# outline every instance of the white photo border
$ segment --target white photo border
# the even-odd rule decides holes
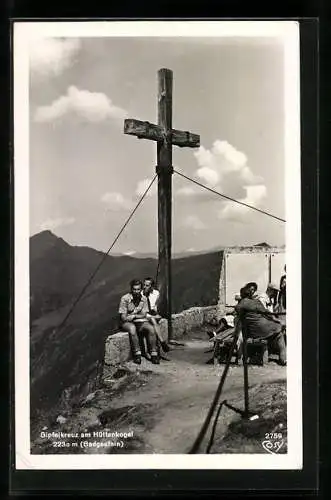
[[[302,412],[301,263],[301,164],[300,141],[300,58],[299,23],[295,21],[164,21],[40,22],[18,21],[13,23],[14,138],[14,296],[15,416],[15,453],[17,470],[132,469],[202,469],[301,470],[303,465]],[[276,37],[283,40],[285,60],[284,74],[285,80],[285,164],[286,222],[287,300],[288,304],[287,326],[291,334],[287,339],[288,358],[287,383],[288,454],[214,454],[210,455],[158,454],[62,455],[38,455],[30,453],[30,405],[29,290],[29,64],[28,41],[36,37],[111,37],[143,37]]]

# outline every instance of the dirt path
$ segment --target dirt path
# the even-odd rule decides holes
[[[169,354],[170,361],[161,361],[161,365],[153,365],[144,358],[141,365],[137,366],[132,363],[127,364],[130,370],[144,371],[150,370],[161,377],[151,377],[147,384],[136,390],[126,390],[121,397],[111,402],[113,407],[122,407],[128,405],[147,404],[152,406],[155,419],[153,427],[144,431],[144,435],[138,437],[146,443],[147,453],[187,453],[195,438],[206,415],[216,390],[224,365],[207,365],[206,362],[212,354],[204,352],[212,345],[208,341],[198,340],[185,341],[185,348],[176,347]],[[278,366],[275,362],[271,362],[265,367],[249,366],[249,375],[250,393],[254,392],[254,387],[262,383],[286,380],[286,368]],[[243,368],[231,365],[222,394],[222,399],[227,398],[231,403],[243,408]],[[234,414],[225,408],[218,426],[218,437],[224,432],[230,421],[234,419]]]

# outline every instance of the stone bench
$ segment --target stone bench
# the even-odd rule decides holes
[[[103,378],[111,377],[113,373],[117,370],[118,366],[130,360],[132,356],[131,351],[129,337],[128,333],[120,331],[107,337],[105,347],[104,363],[103,372]]]
[[[249,338],[247,341],[247,360],[248,364],[257,364],[262,366],[268,362],[268,344],[266,340],[260,339],[256,339]],[[214,362],[225,363],[228,358],[229,352],[233,342],[233,336],[215,342],[214,357]],[[242,363],[242,350],[235,346],[233,353],[235,360],[236,364]]]
[[[132,356],[130,345],[129,336],[127,332],[120,331],[111,334],[106,338],[103,368],[103,379],[110,377],[111,379],[113,373],[118,369],[118,366],[130,360]],[[194,307],[172,316],[173,340],[182,340],[188,332],[193,328],[201,326],[205,323],[210,321],[217,313],[217,306],[209,306],[205,307]],[[160,327],[163,338],[167,341],[168,335],[167,320],[163,318],[160,322]]]
[[[118,366],[132,359],[132,355],[129,336],[128,332],[121,331],[112,334],[107,337],[105,345],[104,361],[103,374],[103,379],[111,377],[114,372],[118,369]],[[167,339],[167,321],[163,318],[160,323],[161,332],[165,339]]]

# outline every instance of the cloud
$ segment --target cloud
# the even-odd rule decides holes
[[[205,229],[206,226],[205,225],[201,220],[200,218],[194,215],[190,215],[186,217],[183,222],[183,225],[197,231]]]
[[[135,192],[136,196],[141,197],[145,192],[148,187],[152,181],[152,179],[151,178],[147,178],[138,182]],[[157,192],[157,184],[155,181],[148,191],[146,196],[151,196],[156,194]]]
[[[216,166],[215,159],[211,151],[207,149],[202,145],[195,151],[194,150],[194,155],[196,158],[199,165],[204,168],[215,169]]]
[[[49,219],[43,222],[40,226],[40,230],[44,230],[49,229],[49,230],[53,229],[53,230],[59,227],[66,226],[73,224],[75,222],[75,218],[71,217],[67,218],[61,218]]]
[[[36,122],[52,122],[60,119],[69,114],[74,114],[86,121],[97,123],[112,119],[121,120],[128,114],[125,110],[114,105],[110,99],[104,93],[92,92],[85,90],[81,90],[74,86],[70,86],[67,90],[67,94],[62,96],[55,100],[49,105],[38,107],[35,113],[34,118]]]
[[[246,203],[248,203],[251,205],[256,206],[260,204],[260,203],[265,197],[267,193],[267,190],[265,185],[257,185],[253,186],[247,186],[246,189],[247,190]]]
[[[248,186],[263,185],[263,178],[254,174],[248,164],[247,156],[226,141],[216,140],[213,144],[211,149],[207,149],[202,145],[193,153],[198,165],[198,167],[193,174],[193,178],[197,179],[205,186],[221,193],[239,200],[245,200]],[[176,190],[175,195],[189,201],[209,202],[214,200],[217,201],[217,196],[201,187],[194,187],[186,185]]]
[[[116,211],[129,210],[132,208],[132,202],[124,197],[121,193],[117,192],[109,192],[104,194],[101,198],[102,203],[106,206],[108,210],[112,211]]]
[[[266,189],[263,178],[254,174],[248,164],[248,159],[245,153],[237,149],[228,142],[223,140],[217,139],[209,150],[202,145],[193,153],[198,165],[193,176],[206,186],[244,203],[257,207],[266,196]],[[238,221],[245,221],[249,208],[230,201],[223,201],[219,198],[221,204],[221,208],[217,213],[217,218]],[[202,201],[208,201],[217,200],[217,196],[201,188],[184,187],[177,191],[182,197],[186,196],[187,200]],[[193,220],[191,225],[195,226]]]
[[[247,184],[249,184],[254,185],[254,184],[259,182],[263,182],[263,178],[261,176],[257,176],[253,174],[253,173],[247,165],[245,165],[241,170],[241,172],[240,172],[242,180]]]
[[[201,180],[205,182],[208,187],[214,187],[218,185],[220,179],[220,175],[219,174],[215,169],[208,167],[202,167],[197,170],[197,175]]]
[[[216,199],[215,195],[207,191],[200,187],[183,186],[185,187],[178,188],[174,193],[175,196],[182,201],[191,202],[191,201],[208,202],[211,200]]]
[[[193,153],[199,166],[196,172],[197,177],[204,181],[207,186],[221,189],[227,177],[234,177],[240,185],[255,185],[264,181],[262,178],[254,175],[247,163],[248,161],[247,156],[226,141],[216,140],[213,144],[211,150],[206,149],[203,145],[198,150]]]
[[[238,221],[244,222],[246,217],[253,211],[248,207],[244,206],[231,201],[227,201],[223,204],[223,208],[218,212],[218,218],[230,220],[240,222]],[[267,194],[267,190],[265,185],[261,184],[260,185],[250,186],[245,186],[246,192],[246,196],[238,201],[245,203],[256,208],[260,207],[262,202],[265,198]]]
[[[195,196],[198,194],[198,190],[194,188],[187,186],[183,186],[185,187],[180,188],[175,192],[176,196],[185,197],[190,197]]]
[[[31,41],[29,48],[29,56],[31,76],[33,80],[58,76],[75,62],[77,56],[81,48],[81,40],[74,38],[36,38]]]
[[[126,256],[131,256],[137,253],[138,252],[131,250],[133,251],[127,251],[122,254]]]
[[[226,141],[216,140],[213,145],[213,149],[212,150],[214,155],[222,157],[228,162],[224,165],[227,166],[229,170],[239,170],[245,166],[247,162],[247,158],[245,154],[238,150]]]

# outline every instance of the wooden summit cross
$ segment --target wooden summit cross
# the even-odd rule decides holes
[[[171,293],[171,257],[172,235],[172,176],[173,172],[172,159],[172,145],[195,148],[200,146],[200,136],[189,132],[172,129],[172,97],[173,75],[171,70],[162,68],[158,72],[158,125],[152,124],[146,121],[141,121],[134,119],[125,119],[124,124],[124,133],[136,136],[140,139],[149,139],[157,142],[157,161],[156,172],[158,176],[158,248],[159,270],[159,283],[160,299],[159,308],[160,314],[168,319],[168,339],[172,341],[172,325],[171,316],[172,312]]]

